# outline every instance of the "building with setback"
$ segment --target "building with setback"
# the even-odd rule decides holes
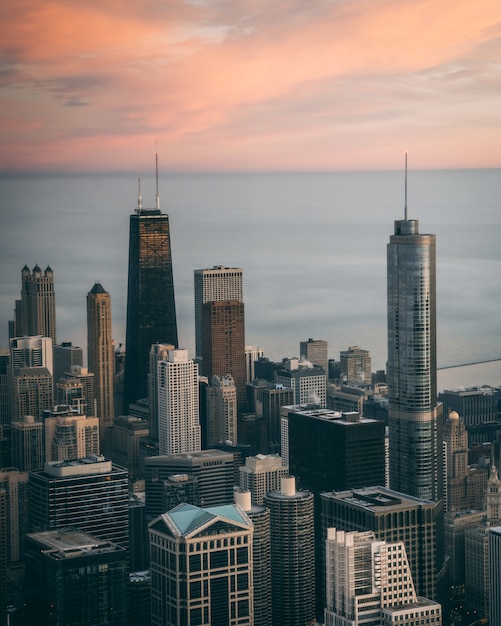
[[[178,340],[172,262],[169,219],[168,215],[161,213],[158,189],[158,159],[157,168],[156,209],[143,209],[141,193],[139,191],[137,209],[130,219],[126,337],[125,374],[124,387],[124,413],[129,414],[128,405],[148,396],[147,381],[150,347],[156,343],[162,343],[178,345]]]
[[[10,325],[10,337],[34,336],[39,335],[51,338],[56,344],[56,326],[55,305],[54,274],[49,265],[43,272],[37,263],[32,271],[25,265],[22,270],[21,293],[21,299],[15,302],[15,320]]]
[[[112,337],[112,322],[111,299],[110,295],[99,282],[95,284],[87,295],[87,326],[88,348],[88,369],[95,374],[95,391],[97,407],[97,415],[99,419],[101,446],[103,450],[107,434],[107,430],[113,426],[114,416],[114,387],[115,365],[114,343]]]
[[[128,485],[128,474],[123,468],[115,466],[103,456],[94,455],[87,458],[61,462],[46,463],[43,471],[31,472],[29,477],[30,499],[30,526],[33,531],[40,532],[70,526],[117,544],[127,549],[129,540]]]
[[[417,594],[424,597],[435,600],[436,596],[436,553],[440,530],[438,521],[441,514],[440,504],[399,493],[379,486],[321,494],[321,520],[323,538],[327,537],[327,529],[332,527],[346,531],[359,531],[372,530],[378,540],[390,542],[403,541]]]
[[[100,453],[99,434],[100,425],[98,417],[89,417],[79,414],[66,405],[57,405],[45,411],[43,420],[45,448],[45,462],[52,462],[70,460],[89,457]]]
[[[388,345],[387,379],[389,395],[389,436],[390,484],[392,489],[421,498],[438,501],[443,497],[442,407],[437,398],[436,299],[436,235],[419,233],[418,221],[408,219],[406,205],[404,220],[396,220],[393,234],[387,247],[387,299]]]
[[[209,508],[201,508],[187,504],[183,504],[153,520],[149,526],[151,553],[150,569],[152,577],[151,594],[151,626],[192,626],[209,623],[213,626],[253,626],[253,555],[252,550],[253,524],[241,508],[232,504]]]
[[[262,505],[265,495],[272,491],[279,491],[282,477],[288,476],[289,472],[289,468],[283,465],[282,459],[278,454],[268,455],[259,454],[245,458],[245,465],[240,467],[240,488],[245,491],[251,493],[251,500],[253,505]]]

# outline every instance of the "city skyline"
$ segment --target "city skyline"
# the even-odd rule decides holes
[[[449,2],[361,0],[315,1],[305,5],[287,0],[275,6],[254,1],[245,3],[174,0],[167,5],[148,2],[133,5],[86,2],[75,5],[68,1],[16,4],[2,14],[1,50],[5,65],[1,95],[3,102],[3,139],[0,151],[0,171],[130,171],[149,161],[151,148],[157,140],[165,169],[173,171],[262,171],[388,169],[399,167],[400,153],[410,151],[414,168],[500,167],[501,127],[499,123],[500,85],[497,76],[500,53],[499,5],[495,0]]]

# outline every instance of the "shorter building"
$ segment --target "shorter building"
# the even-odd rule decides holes
[[[58,529],[46,532],[31,533],[26,536],[26,596],[28,623],[43,626],[52,626],[57,623],[66,626],[101,626],[105,624],[112,626],[123,626],[127,620],[127,553],[124,548],[91,535],[71,530]]]
[[[222,443],[230,442],[233,444],[238,444],[237,423],[237,391],[233,377],[229,374],[222,376],[213,376],[210,385],[206,390],[207,441],[208,446],[212,447]]]
[[[357,386],[366,386],[372,384],[371,359],[369,351],[362,349],[357,346],[351,346],[346,350],[340,352],[340,373],[342,382],[348,385]]]
[[[5,496],[5,525],[0,530],[0,543],[3,543],[6,550],[6,558],[8,565],[23,560],[24,544],[24,538],[25,534],[29,529],[28,523],[30,506],[29,499],[29,472],[21,471],[14,467],[0,468],[0,490],[4,492]]]
[[[149,425],[147,421],[138,417],[121,415],[115,418],[113,426],[110,430],[108,456],[117,464],[127,468],[131,479],[137,478],[143,476],[144,471],[140,449],[140,442],[143,437],[148,437],[149,433]]]
[[[492,626],[501,626],[501,526],[490,528],[488,541],[489,559],[489,624]]]
[[[245,348],[246,379],[246,383],[251,383],[255,378],[255,362],[259,359],[263,357],[264,352],[262,347],[257,347],[246,345]]]
[[[99,432],[99,419],[95,417],[88,417],[77,412],[67,405],[57,405],[44,412],[45,462],[54,462],[84,458],[100,453]]]
[[[497,416],[497,407],[498,401],[495,395],[493,387],[483,386],[481,387],[471,387],[466,389],[454,390],[445,390],[439,394],[439,401],[444,405],[444,411],[455,411],[461,416],[470,435],[470,427],[495,421]],[[475,443],[470,437],[469,444]]]
[[[67,373],[71,371],[72,367],[76,366],[83,367],[83,351],[81,347],[73,346],[71,342],[62,342],[60,345],[56,344],[53,349],[54,382],[57,384]]]
[[[127,626],[150,626],[151,622],[151,576],[149,571],[133,572],[129,574],[128,587],[128,619]]]
[[[201,624],[222,624],[230,626],[253,626],[253,523],[239,506],[231,505],[208,508],[200,508],[187,504],[182,504],[157,518],[149,524],[151,560],[150,567],[152,581],[151,594],[151,626],[193,626]]]
[[[391,543],[376,540],[373,531],[357,532],[343,532],[330,527],[327,532],[326,549],[326,593],[325,626],[349,626],[355,624],[369,624],[413,626],[424,623],[438,626],[442,625],[442,613],[440,604],[417,596],[415,590],[403,542]]]
[[[328,342],[324,340],[317,340],[310,338],[306,341],[300,341],[300,360],[307,361],[322,368],[327,375],[328,373]]]
[[[40,421],[36,421],[34,416],[28,415],[22,417],[19,421],[12,422],[11,427],[11,457],[13,466],[24,472],[34,471],[42,469],[45,461],[45,457],[43,439],[43,423]]]
[[[42,419],[43,411],[49,408],[53,405],[53,376],[46,367],[21,367],[12,379],[12,418],[15,422],[21,419],[26,415],[33,415],[37,421]]]
[[[257,454],[259,455],[247,457],[245,461],[245,466],[240,466],[240,489],[251,492],[252,505],[263,505],[264,496],[271,491],[279,491],[282,477],[288,476],[289,471],[288,467],[284,466],[281,458],[278,454],[267,455]]]
[[[275,372],[275,383],[294,390],[294,403],[299,404],[317,404],[324,408],[326,404],[326,371],[320,367],[304,361],[302,363],[296,358],[282,360],[282,369]]]

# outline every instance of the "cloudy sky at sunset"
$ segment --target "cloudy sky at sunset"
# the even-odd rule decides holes
[[[401,167],[403,151],[408,151],[414,168],[501,167],[501,8],[499,0],[141,0],[18,0],[3,3],[0,12],[1,79],[0,84],[2,139],[0,147],[0,169],[10,171],[134,170],[139,162],[151,161],[157,141],[163,171],[395,169]]]

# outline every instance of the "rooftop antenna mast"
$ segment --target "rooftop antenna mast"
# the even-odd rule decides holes
[[[158,157],[157,142],[156,144],[156,208],[159,212],[160,208],[159,188],[158,181]]]
[[[139,213],[143,210],[142,203],[141,187],[140,166],[138,161],[138,194],[137,207],[136,212]]]
[[[404,215],[404,220],[407,221],[408,219],[407,198],[407,152],[405,152],[405,194]]]

